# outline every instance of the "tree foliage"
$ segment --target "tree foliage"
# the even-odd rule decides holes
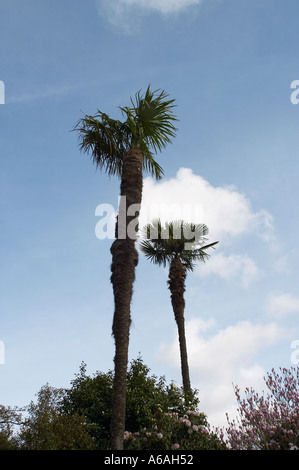
[[[95,448],[94,440],[90,436],[85,425],[85,418],[77,413],[69,416],[64,413],[60,403],[65,392],[61,389],[55,389],[47,384],[41,388],[37,395],[37,402],[31,402],[27,408],[27,416],[22,423],[18,438],[20,448],[27,450],[90,450]]]
[[[80,141],[80,149],[84,152],[90,154],[93,161],[98,168],[106,171],[108,175],[114,175],[121,176],[124,155],[133,147],[139,147],[144,157],[144,169],[157,179],[163,177],[163,168],[155,161],[154,154],[164,148],[176,136],[176,129],[174,124],[177,119],[173,111],[175,99],[169,99],[166,91],[156,90],[152,91],[149,85],[143,95],[140,91],[135,94],[135,100],[131,97],[131,106],[119,107],[125,119],[124,121],[116,120],[99,110],[94,116],[86,115],[77,122],[73,130],[78,132]]]
[[[132,432],[136,432],[142,427],[151,425],[153,415],[161,408],[164,412],[173,411],[183,414],[187,409],[185,403],[183,390],[172,383],[170,385],[166,384],[165,378],[149,374],[150,370],[139,357],[131,362],[127,375],[127,396],[126,419],[126,428]],[[72,382],[72,387],[66,391],[63,404],[64,409],[67,414],[78,413],[85,416],[86,424],[91,436],[95,439],[99,448],[109,448],[112,393],[113,377],[113,371],[106,373],[98,372],[92,377],[86,375],[86,365],[82,364],[78,375]],[[195,389],[190,394],[190,409],[197,409],[198,403]]]
[[[112,370],[106,373],[97,372],[91,377],[86,372],[86,364],[82,363],[79,372],[71,382],[70,388],[64,389],[54,388],[47,384],[41,388],[37,395],[37,399],[22,409],[0,406],[0,449],[45,450],[82,450],[105,449],[109,448],[110,442],[110,432],[113,374]],[[139,357],[131,362],[127,375],[127,388],[128,394],[126,414],[127,429],[133,433],[145,426],[151,426],[153,416],[159,411],[184,414],[187,410],[182,389],[172,384],[167,384],[164,377],[158,377],[150,374],[150,370]],[[196,410],[199,405],[195,390],[190,392],[189,408]]]
[[[205,261],[209,258],[209,254],[205,251],[210,247],[214,247],[218,242],[214,242],[209,244],[204,244],[207,240],[208,228],[205,224],[195,224],[186,222],[182,220],[178,220],[167,222],[163,225],[160,219],[156,219],[144,227],[142,233],[142,238],[140,243],[140,247],[146,258],[155,264],[166,267],[172,261],[174,257],[178,257],[181,261],[186,270],[193,271],[197,261]]]
[[[200,412],[196,389],[192,391],[192,395],[186,404],[183,389],[178,387],[173,383],[167,384],[164,377],[150,376],[150,371],[140,357],[131,362],[127,375],[128,393],[126,420],[125,449],[173,450],[220,450],[224,449],[241,450],[299,450],[299,368],[272,370],[265,379],[269,392],[260,396],[251,388],[247,388],[242,399],[239,387],[234,387],[239,406],[239,421],[228,421],[229,426],[225,429],[211,429],[204,413]],[[98,372],[91,376],[86,374],[86,366],[83,362],[69,389],[57,389],[45,384],[37,394],[37,399],[24,408],[0,406],[0,450],[92,450],[109,448],[113,374],[110,370],[106,373]]]
[[[203,413],[192,410],[187,410],[186,414],[181,414],[173,412],[164,413],[160,408],[154,415],[150,426],[141,428],[138,432],[132,433],[127,431],[125,434],[125,448],[132,450],[225,450],[227,445],[211,430],[206,417]]]

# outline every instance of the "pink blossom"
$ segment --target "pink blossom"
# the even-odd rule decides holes
[[[228,443],[232,449],[262,449],[266,450],[275,449],[281,450],[289,448],[292,449],[297,448],[298,440],[299,394],[299,368],[292,368],[289,370],[285,368],[280,368],[280,374],[272,370],[265,381],[270,393],[266,396],[260,396],[253,389],[245,388],[245,398],[241,399],[240,389],[235,386],[235,393],[239,406],[238,410],[240,415],[238,425],[234,421],[230,422],[228,418],[229,428],[226,429],[228,437]]]

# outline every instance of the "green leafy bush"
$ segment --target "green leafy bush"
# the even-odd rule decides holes
[[[195,390],[190,391],[187,402],[182,388],[172,383],[166,384],[165,378],[150,375],[150,370],[139,357],[131,362],[127,373],[127,395],[126,418],[126,429],[136,433],[141,427],[151,426],[153,417],[159,409],[166,413],[170,411],[183,415],[189,409],[196,410],[199,402]],[[74,413],[84,416],[89,433],[96,441],[99,449],[107,449],[110,445],[110,428],[112,397],[113,375],[112,370],[107,373],[97,372],[92,378],[86,374],[86,366],[82,363],[80,372],[72,382],[72,387],[64,392],[63,409],[65,413],[69,415]]]
[[[188,410],[182,417],[175,413],[166,413],[159,409],[154,415],[151,426],[142,428],[137,432],[125,432],[125,448],[132,450],[225,450],[226,446],[218,437],[218,436],[210,431],[206,416],[202,413],[192,410]]]

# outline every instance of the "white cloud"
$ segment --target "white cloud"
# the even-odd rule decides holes
[[[236,401],[233,389],[233,384],[243,389],[247,386],[253,387],[257,392],[264,383],[263,378],[266,372],[261,365],[255,362],[255,357],[261,350],[277,343],[284,335],[284,330],[274,323],[264,324],[255,324],[249,321],[243,321],[217,331],[217,326],[213,318],[206,321],[198,318],[194,318],[186,323],[186,333],[190,371],[192,387],[199,389],[200,408],[207,414],[209,422],[215,426],[219,425],[226,426],[225,412],[229,412],[230,418],[235,417],[230,413],[236,413]],[[174,341],[170,344],[162,344],[159,351],[159,360],[177,369],[180,367],[179,350],[177,335],[175,335]]]
[[[215,274],[228,281],[237,280],[243,287],[247,288],[251,283],[259,278],[261,274],[261,271],[253,260],[246,255],[232,255],[226,256],[222,253],[217,254],[213,254],[207,263],[199,263],[196,269],[196,273],[203,277],[213,274]]]
[[[278,318],[284,317],[290,314],[297,313],[299,312],[299,297],[296,297],[291,294],[288,293],[284,294],[279,294],[281,295],[273,294],[268,300],[266,306],[266,310],[269,315]]]
[[[248,198],[231,185],[214,187],[209,182],[199,175],[194,174],[192,170],[187,168],[180,168],[175,178],[157,182],[149,177],[144,180],[142,207],[140,217],[140,226],[159,215],[159,210],[164,207],[169,209],[174,208],[171,214],[176,213],[178,219],[182,215],[185,220],[197,223],[205,223],[209,228],[209,240],[228,240],[232,238],[251,233],[258,235],[264,239],[269,239],[273,233],[272,216],[265,210],[254,212]]]
[[[100,16],[113,26],[119,28],[125,33],[131,33],[135,31],[141,17],[152,12],[156,12],[163,15],[167,15],[181,12],[192,6],[196,6],[203,2],[200,0],[112,0],[96,0],[96,4],[97,10]]]
[[[193,173],[192,169],[180,168],[175,177],[167,180],[157,181],[149,177],[144,180],[143,195],[139,227],[141,228],[147,223],[158,217],[164,220],[183,219],[190,222],[199,223],[204,223],[209,227],[208,241],[220,241],[216,253],[212,252],[208,263],[200,263],[195,271],[199,276],[203,277],[215,274],[227,281],[236,281],[246,288],[261,276],[262,272],[254,260],[245,253],[241,254],[225,254],[219,250],[224,250],[226,245],[232,246],[232,241],[248,235],[258,237],[271,248],[275,243],[272,215],[265,210],[254,211],[251,204],[250,200],[233,185],[215,187],[202,177]]]

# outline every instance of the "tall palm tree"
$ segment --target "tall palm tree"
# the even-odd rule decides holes
[[[184,313],[185,305],[184,295],[185,289],[185,282],[187,271],[193,271],[197,260],[206,261],[209,256],[206,250],[211,247],[213,247],[219,242],[215,242],[205,245],[206,239],[205,237],[208,233],[208,227],[203,224],[193,224],[187,223],[181,220],[167,223],[163,226],[160,220],[156,220],[145,226],[143,230],[143,238],[140,243],[141,250],[149,260],[156,264],[165,266],[169,264],[169,271],[168,284],[171,294],[171,299],[175,320],[177,324],[180,350],[182,380],[186,399],[191,389],[186,342]]]
[[[111,448],[120,451],[123,447],[123,439],[125,427],[126,393],[126,377],[128,358],[129,334],[131,319],[131,304],[135,274],[135,269],[138,263],[138,253],[135,246],[143,183],[143,169],[159,180],[163,176],[163,171],[161,167],[155,160],[154,155],[168,144],[176,134],[176,129],[174,125],[176,118],[173,112],[175,100],[169,99],[165,91],[158,90],[152,91],[149,85],[143,96],[139,90],[131,101],[131,107],[119,107],[125,119],[122,121],[113,119],[99,110],[94,116],[85,115],[73,129],[79,131],[80,149],[84,152],[90,153],[93,161],[98,168],[103,169],[110,175],[117,175],[121,178],[119,208],[115,232],[115,239],[111,247],[112,260],[111,269],[111,279],[114,295],[114,311],[112,331],[115,344],[113,398],[111,428]],[[133,213],[127,211],[130,207],[134,209]]]

